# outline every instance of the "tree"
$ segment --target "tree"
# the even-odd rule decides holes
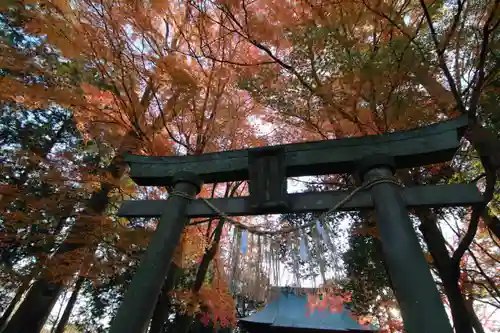
[[[449,276],[446,291],[451,306],[456,328],[458,332],[472,332],[472,325],[462,295],[458,295],[459,263],[475,234],[479,217],[486,214],[485,207],[491,199],[496,180],[497,159],[493,147],[498,147],[498,140],[477,121],[479,101],[487,82],[497,74],[496,66],[488,61],[493,54],[489,46],[495,44],[494,33],[498,27],[498,4],[493,1],[481,3],[478,8],[466,2],[453,6],[443,3],[429,5],[422,2],[391,3],[369,2],[314,4],[306,1],[291,5],[285,2],[262,7],[262,2],[211,2],[212,6],[192,5],[203,15],[211,15],[211,19],[226,28],[227,32],[261,52],[260,62],[246,62],[241,66],[260,65],[261,70],[255,70],[251,79],[242,81],[242,86],[252,92],[254,97],[277,111],[272,115],[292,125],[306,129],[315,137],[336,137],[386,132],[431,122],[460,113],[468,113],[470,121],[469,131],[466,136],[480,155],[487,178],[483,204],[474,207],[468,230],[443,269],[437,269],[442,277]],[[442,237],[434,243],[427,230],[424,236],[434,258],[445,246]],[[437,181],[449,178],[449,167],[444,167]],[[229,61],[202,50],[203,55],[222,62]],[[479,39],[470,38],[472,29],[481,30]],[[415,183],[403,172],[400,176],[406,182]],[[437,27],[444,32],[442,40],[438,38]],[[265,18],[273,17],[272,24],[266,24]],[[475,73],[469,77],[464,76],[469,69]],[[467,87],[462,89],[462,80],[467,81]],[[421,221],[424,228],[432,224]],[[480,65],[471,68],[473,62]],[[494,222],[489,224],[493,232]]]
[[[54,87],[50,92],[40,91],[39,86],[26,86],[13,81],[10,93],[16,96],[22,93],[26,96],[22,102],[26,105],[36,102],[53,102],[71,108],[73,119],[84,136],[90,140],[99,139],[110,151],[110,161],[97,178],[98,189],[91,195],[85,209],[78,217],[70,233],[73,242],[65,242],[59,249],[53,263],[81,253],[88,253],[89,266],[93,266],[91,275],[104,266],[94,260],[94,252],[118,230],[107,230],[113,220],[102,216],[113,212],[106,208],[116,195],[117,188],[122,185],[123,165],[120,158],[124,151],[170,154],[175,151],[193,153],[237,147],[240,143],[252,144],[252,128],[246,121],[246,113],[257,110],[244,94],[238,92],[233,85],[235,74],[216,64],[200,63],[191,68],[188,61],[182,54],[183,38],[187,40],[179,15],[164,7],[122,3],[117,8],[113,1],[98,4],[91,1],[75,2],[70,9],[67,4],[47,1],[34,6],[25,5],[22,12],[26,16],[25,31],[35,35],[47,35],[47,43],[59,55],[71,60],[53,76],[67,78],[65,84]],[[44,277],[37,281],[7,327],[7,332],[36,330],[50,311],[63,286]],[[94,226],[98,220],[106,221],[106,230],[96,230]],[[163,23],[157,20],[169,11],[165,36]],[[64,275],[69,276],[81,268],[70,265]],[[220,47],[222,53],[231,49],[228,38]],[[33,319],[31,325],[24,320],[27,316]],[[203,280],[204,272],[200,272],[198,280]],[[122,230],[119,235],[123,238],[126,231]],[[114,261],[105,260],[107,266]],[[77,96],[68,101],[67,96]],[[133,31],[127,30],[130,23]],[[235,136],[241,141],[231,140]],[[144,48],[137,47],[140,42]]]
[[[12,165],[33,174],[52,171],[51,181],[26,184],[20,196],[9,184],[2,200],[16,193],[19,199],[7,203],[15,208],[7,235],[17,234],[20,214],[29,215],[22,235],[35,236],[32,226],[41,214],[48,214],[47,221],[57,220],[59,203],[31,209],[28,191],[41,191],[54,197],[61,191],[74,195],[62,201],[69,213],[58,220],[71,228],[65,239],[50,236],[67,234],[57,227],[41,232],[49,250],[31,249],[39,257],[54,253],[50,260],[37,259],[37,269],[28,269],[35,281],[5,332],[37,332],[67,283],[82,275],[101,287],[93,288],[84,284],[82,294],[92,298],[96,314],[114,310],[154,227],[154,222],[140,220],[127,222],[114,217],[115,207],[124,198],[166,198],[168,190],[137,189],[128,178],[121,158],[124,152],[164,155],[193,154],[268,144],[381,133],[428,124],[463,113],[469,116],[468,142],[452,163],[400,171],[397,176],[407,185],[473,181],[481,187],[485,201],[471,210],[421,210],[412,212],[419,218],[423,249],[428,251],[439,288],[447,297],[457,332],[481,331],[472,306],[496,297],[497,282],[485,265],[497,262],[492,253],[500,224],[494,213],[498,199],[494,194],[498,165],[498,135],[495,109],[498,62],[494,50],[498,42],[498,1],[485,0],[453,3],[347,1],[322,3],[306,1],[216,1],[171,3],[159,1],[105,0],[11,2],[2,12],[2,57],[3,83],[0,98],[7,105],[2,114],[12,117],[13,104],[25,114],[43,114],[53,107],[66,111],[68,123],[78,130],[79,149],[68,148],[72,139],[64,138],[65,165],[46,165],[37,158],[22,166],[13,156],[9,156]],[[176,312],[174,328],[186,332],[193,320],[206,321],[205,312],[212,315],[212,322],[231,317],[227,286],[212,284],[223,279],[216,269],[224,265],[216,255],[223,251],[229,224],[219,218],[188,227],[178,248],[179,277],[168,279],[158,306],[155,328],[162,327],[169,312]],[[387,302],[374,302],[362,310],[374,314],[393,306],[370,215],[363,212],[351,218],[357,224],[352,230],[370,230],[371,235],[355,233],[350,239],[350,249],[344,257],[349,278],[364,271],[376,277],[376,283],[362,286],[359,276],[347,283],[357,303],[387,290]],[[245,183],[205,186],[203,196],[221,197],[245,192]],[[338,175],[317,179],[337,190],[359,185],[359,180]],[[20,245],[17,237],[5,253],[16,261],[26,258],[30,245]],[[450,242],[442,232],[451,213],[458,222],[456,242]],[[256,133],[255,124],[274,122],[273,132],[265,137]],[[71,171],[72,181],[81,184],[76,190],[59,181]],[[28,137],[16,129],[5,136],[20,140]],[[95,157],[91,162],[70,165],[86,154]],[[312,216],[288,216],[291,222],[300,224]],[[39,153],[41,140],[22,144]],[[48,142],[40,155],[42,159],[54,149]],[[187,303],[191,311],[183,317],[181,303]],[[177,287],[177,297],[168,296],[168,289]],[[386,311],[378,321],[389,320],[390,311]],[[35,133],[40,139],[51,127]],[[304,262],[300,274],[311,270]],[[219,302],[224,308],[212,307]]]
[[[1,324],[4,325],[22,296],[31,286],[31,280],[37,277],[47,260],[66,236],[64,229],[72,224],[75,211],[79,209],[78,201],[83,199],[88,192],[85,182],[91,177],[81,177],[83,169],[88,176],[95,168],[95,154],[83,148],[83,140],[76,130],[69,110],[53,105],[25,105],[15,95],[11,95],[8,84],[3,90],[1,135],[2,141],[2,191],[0,198],[2,241],[1,251],[3,272],[7,273],[17,288],[16,294],[3,314]],[[1,13],[2,35],[1,51],[4,55],[1,70],[3,80],[22,82],[28,86],[35,85],[53,87],[62,82],[58,79],[52,81],[49,75],[57,64],[52,53],[39,38],[30,38],[21,31],[20,26],[25,18],[17,9],[13,8]],[[46,71],[32,71],[35,57],[38,64],[47,67]],[[46,272],[57,279],[55,272]]]

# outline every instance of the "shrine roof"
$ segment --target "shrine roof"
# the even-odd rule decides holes
[[[242,326],[251,325],[255,327],[256,324],[278,328],[288,328],[315,331],[319,330],[333,332],[375,332],[379,330],[371,325],[361,325],[353,318],[350,311],[344,306],[343,310],[332,312],[327,309],[323,311],[316,309],[311,311],[308,305],[308,294],[311,294],[312,289],[302,292],[298,292],[293,290],[281,289],[278,296],[276,297],[260,311],[239,320]]]

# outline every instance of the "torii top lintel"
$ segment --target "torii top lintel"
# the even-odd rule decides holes
[[[124,159],[130,166],[130,176],[138,185],[147,186],[164,186],[171,185],[173,176],[177,171],[189,171],[198,175],[204,183],[210,183],[243,180],[248,180],[252,172],[249,161],[255,164],[261,156],[275,156],[274,161],[267,158],[267,162],[284,172],[287,177],[309,176],[327,174],[352,173],[359,159],[364,156],[376,154],[385,154],[393,157],[397,168],[406,168],[450,161],[459,146],[467,124],[467,119],[464,115],[456,118],[428,126],[388,134],[281,145],[187,156],[144,156],[127,154]]]

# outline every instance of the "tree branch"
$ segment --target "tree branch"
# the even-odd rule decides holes
[[[480,273],[486,280],[495,294],[496,294],[496,297],[500,297],[500,292],[495,283],[485,272],[480,265],[480,264],[478,260],[474,254],[473,251],[469,250],[469,253],[474,262]]]
[[[469,111],[475,115],[476,110],[478,105],[483,86],[485,82],[485,70],[487,54],[489,49],[490,35],[492,31],[490,29],[490,25],[497,11],[500,1],[496,0],[490,14],[483,27],[481,49],[477,66],[477,77],[474,89],[472,93],[470,102],[469,107]]]
[[[487,206],[493,197],[495,187],[496,179],[497,179],[496,174],[494,170],[486,170],[487,175],[486,178],[486,189],[483,195],[483,202],[474,206],[472,210],[471,217],[468,229],[465,235],[459,244],[452,257],[452,264],[457,268],[459,268],[461,258],[465,252],[471,244],[474,238],[478,228],[479,220]]]
[[[456,84],[446,63],[445,54],[446,45],[443,47],[440,45],[434,25],[430,14],[424,1],[425,0],[419,0],[425,17],[430,30],[433,41],[435,46],[440,68],[442,69],[455,100],[458,109],[461,113],[466,114],[467,110],[457,89]]]

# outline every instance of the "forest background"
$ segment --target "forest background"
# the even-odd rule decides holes
[[[499,314],[500,302],[500,205],[499,201],[500,133],[500,11],[499,0],[171,0],[82,0],[24,1],[10,0],[0,3],[0,289],[1,331],[6,333],[69,332],[105,332],[157,223],[150,219],[124,220],[114,215],[123,199],[166,198],[168,189],[138,187],[129,179],[122,155],[126,152],[149,155],[190,155],[275,144],[379,134],[420,127],[464,114],[470,120],[462,145],[452,162],[398,171],[396,176],[406,185],[476,183],[485,201],[471,208],[413,209],[412,219],[456,333],[500,332]],[[231,239],[225,222],[215,219],[186,229],[165,285],[175,290],[159,297],[149,332],[175,332],[230,331],[236,319],[261,305],[258,301],[236,291],[220,273]],[[401,332],[402,326],[381,255],[373,216],[365,213],[338,213],[327,220],[339,251],[327,254],[328,283],[349,296],[349,305],[360,318],[367,318],[386,332]],[[331,175],[304,179],[291,179],[303,190],[313,191],[353,189],[357,181],[348,175]],[[245,195],[246,182],[205,185],[200,195],[207,198]],[[241,285],[252,281],[251,250],[242,264]],[[315,218],[311,213],[282,217],[290,224],[304,224]],[[309,279],[320,274],[301,261],[301,278]],[[280,255],[283,267],[294,265],[285,247]],[[241,223],[259,223],[267,217],[240,218]]]

